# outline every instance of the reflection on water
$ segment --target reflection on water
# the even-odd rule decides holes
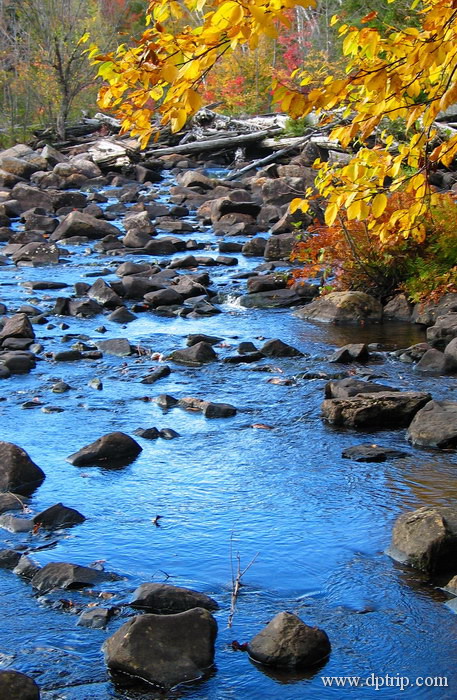
[[[444,596],[418,574],[403,569],[384,554],[396,516],[405,509],[438,503],[448,505],[456,500],[456,453],[419,450],[405,444],[405,431],[376,432],[376,443],[408,451],[406,458],[378,464],[355,463],[341,457],[343,448],[373,440],[373,434],[334,430],[320,420],[325,379],[299,379],[292,385],[268,383],[269,378],[333,373],[347,369],[325,361],[334,348],[349,342],[370,342],[388,350],[423,341],[423,329],[398,324],[348,327],[311,324],[298,319],[288,310],[244,310],[235,304],[218,316],[198,319],[166,318],[144,313],[125,328],[103,319],[108,333],[100,334],[101,319],[67,319],[66,342],[61,328],[35,327],[47,352],[70,347],[76,334],[83,334],[90,340],[122,336],[152,352],[166,353],[185,344],[186,334],[200,332],[220,336],[228,347],[215,349],[221,355],[234,353],[239,342],[277,337],[298,347],[307,357],[266,359],[269,372],[256,371],[260,367],[211,364],[204,368],[173,367],[171,375],[150,386],[139,382],[157,363],[148,352],[137,358],[104,357],[97,361],[55,364],[44,358],[30,375],[17,375],[3,384],[0,411],[3,438],[21,445],[48,475],[29,505],[35,514],[59,500],[82,511],[88,520],[74,529],[51,534],[56,546],[33,554],[41,564],[57,560],[85,564],[104,559],[106,568],[127,577],[104,587],[122,607],[138,584],[155,580],[193,587],[215,597],[220,605],[215,670],[205,681],[181,687],[165,696],[193,700],[298,700],[322,697],[322,676],[401,674],[409,677],[447,675],[451,688],[457,685],[457,617],[442,602]],[[106,632],[76,627],[76,616],[36,601],[28,584],[3,569],[0,573],[2,604],[0,651],[3,665],[33,674],[42,687],[45,700],[150,700],[164,697],[150,687],[115,682],[107,675],[100,650],[103,640],[125,621],[129,608],[111,622]],[[309,624],[325,628],[332,643],[332,654],[324,667],[302,675],[277,674],[250,662],[247,654],[234,651],[230,643],[249,641],[277,612],[284,610],[296,613]],[[76,468],[65,461],[67,456],[108,431],[171,427],[182,435],[176,440],[139,440],[144,450],[135,462],[120,469]],[[435,398],[452,398],[455,380],[419,376],[412,367],[386,356],[366,369],[393,386],[431,391]],[[152,400],[160,393],[204,398],[236,405],[239,413],[231,419],[208,421],[200,414],[173,409],[164,413]],[[18,282],[51,277],[49,269],[2,267],[2,299],[12,309],[32,298]],[[83,280],[87,269],[116,268],[120,259],[85,257],[83,248],[69,248],[68,263],[52,270],[52,279],[70,283]],[[258,553],[258,557],[244,577],[232,628],[227,628],[231,586],[231,557],[238,555],[245,565]],[[409,688],[400,695],[406,698],[450,698],[443,689]],[[61,413],[45,414],[38,408],[24,411],[21,404],[34,398],[64,409]],[[63,292],[47,291],[33,300],[46,311]],[[24,543],[23,536],[3,532],[3,547]],[[61,379],[73,387],[65,395],[53,394],[51,385]],[[217,284],[230,288],[226,270],[210,270]],[[50,542],[41,533],[27,536],[35,548]],[[354,691],[361,699],[379,697],[374,688]],[[94,377],[103,378],[102,392],[87,386]],[[383,688],[382,698],[398,698],[398,689]],[[260,262],[239,257],[242,270]],[[325,694],[343,698],[343,690],[326,688]],[[209,243],[212,235],[205,230],[196,237]],[[159,529],[152,523],[157,514],[162,516]],[[272,430],[251,428],[254,424],[268,425]]]

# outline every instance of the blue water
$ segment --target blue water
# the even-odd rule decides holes
[[[144,349],[141,356],[57,364],[44,355],[30,375],[17,375],[0,384],[1,439],[21,445],[48,476],[29,503],[34,514],[58,501],[81,510],[88,520],[73,529],[47,535],[15,535],[1,530],[2,546],[55,544],[32,554],[36,562],[65,561],[87,565],[103,559],[105,568],[124,577],[85,596],[89,602],[99,601],[99,590],[113,594],[110,603],[122,609],[104,631],[76,627],[76,616],[37,600],[29,584],[1,569],[0,667],[24,671],[36,679],[46,700],[150,700],[159,697],[199,700],[297,700],[320,697],[455,698],[457,693],[457,618],[445,604],[446,596],[419,575],[386,557],[393,522],[401,512],[426,504],[453,504],[457,494],[455,453],[420,450],[406,445],[404,430],[367,433],[333,429],[322,422],[320,410],[325,380],[297,379],[290,387],[269,382],[273,377],[293,378],[306,372],[344,372],[346,368],[326,362],[334,348],[356,340],[380,343],[381,356],[365,370],[398,388],[428,390],[437,398],[456,399],[456,379],[424,377],[384,352],[423,340],[421,329],[401,326],[374,326],[361,329],[315,325],[296,319],[290,310],[245,310],[237,303],[229,276],[263,262],[239,255],[239,268],[208,268],[214,282],[225,294],[221,315],[198,319],[166,318],[145,312],[124,329],[100,316],[91,319],[49,318],[57,327],[34,326],[45,353],[69,348],[75,339],[62,340],[64,335],[83,334],[91,341],[122,336]],[[164,581],[201,590],[219,601],[215,669],[209,678],[163,695],[142,686],[124,687],[108,676],[100,646],[133,612],[124,605],[140,582]],[[232,649],[231,641],[248,642],[278,611],[296,612],[306,623],[326,629],[332,644],[332,655],[322,668],[300,675],[276,674],[251,662],[246,654]],[[171,375],[153,385],[142,385],[139,380],[160,363],[150,353],[164,354],[185,345],[185,336],[196,331],[220,336],[229,347],[215,348],[220,356],[235,353],[238,342],[278,337],[307,353],[304,358],[266,359],[253,366],[213,363],[200,369],[173,365]],[[0,267],[2,300],[11,312],[23,303],[34,303],[45,310],[72,289],[31,294],[20,284],[29,279],[50,279],[69,282],[88,281],[87,272],[107,268],[113,272],[104,279],[115,280],[115,267],[129,258],[85,254],[87,246],[68,248],[67,262],[55,268]],[[76,468],[65,457],[107,432],[171,427],[182,435],[178,440],[138,440],[144,449],[135,462],[122,469]],[[326,688],[321,676],[371,676],[408,676],[413,685],[417,676],[447,676],[448,688]],[[161,393],[197,397],[234,404],[239,412],[231,419],[212,420],[175,408],[164,413],[152,400]],[[406,448],[409,456],[379,464],[356,463],[340,458],[344,447],[372,440],[391,447]],[[256,558],[244,576],[232,627],[228,628],[232,571],[239,557],[242,569]],[[20,408],[32,398],[65,409],[60,414]],[[215,256],[212,233],[207,227],[186,236],[204,242]],[[62,378],[73,388],[65,394],[52,394],[51,385]],[[94,376],[103,379],[102,392],[87,387]],[[158,513],[162,516],[159,528],[151,522]],[[57,325],[64,320],[71,327],[63,332]],[[108,332],[96,332],[102,322]]]

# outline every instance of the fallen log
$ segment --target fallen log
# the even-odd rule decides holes
[[[224,137],[216,139],[210,139],[203,141],[186,143],[174,146],[149,150],[145,153],[145,157],[159,157],[163,155],[182,154],[197,154],[201,152],[214,151],[221,149],[231,150],[235,149],[240,145],[256,142],[283,132],[281,128],[273,129],[238,135]]]
[[[287,146],[261,159],[255,161],[239,170],[235,171],[231,173],[223,179],[227,181],[238,179],[239,177],[252,170],[274,162],[287,153],[294,150],[310,141],[311,135],[308,135],[304,137],[300,137],[298,144],[294,138],[294,143]]]

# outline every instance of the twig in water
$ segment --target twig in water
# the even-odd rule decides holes
[[[237,599],[242,585],[242,577],[254,563],[259,555],[258,551],[252,559],[242,571],[241,568],[241,561],[239,551],[236,555],[237,563],[237,567],[236,576],[235,573],[233,563],[233,554],[232,550],[233,538],[233,532],[232,534],[230,544],[230,558],[231,568],[232,586],[230,610],[228,618],[227,627],[231,628],[236,608]]]

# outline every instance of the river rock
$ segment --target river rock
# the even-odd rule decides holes
[[[337,363],[364,362],[369,360],[369,354],[367,345],[363,343],[352,344],[348,344],[340,348],[331,355],[328,362]]]
[[[190,334],[187,336],[186,345],[189,347],[193,346],[201,342],[204,342],[211,345],[215,345],[223,341],[221,337],[205,335],[206,334]]]
[[[13,571],[14,574],[21,576],[27,579],[32,579],[35,574],[41,569],[31,558],[26,555],[22,555],[19,560]]]
[[[172,615],[145,614],[136,616],[128,621],[107,640],[103,646],[108,667],[113,671],[120,671],[145,680],[168,690],[180,683],[198,680],[212,666],[214,658],[214,644],[217,633],[217,623],[207,609],[195,608],[184,612]]]
[[[444,351],[445,361],[445,368],[447,372],[453,373],[457,372],[457,338],[453,338],[447,345]]]
[[[429,348],[422,356],[416,365],[416,369],[425,372],[433,374],[446,374],[446,358],[444,353],[435,348]]]
[[[451,312],[437,318],[435,325],[427,328],[426,335],[428,342],[440,349],[444,349],[447,344],[452,340],[457,337],[457,312]]]
[[[155,308],[162,306],[179,305],[183,302],[183,296],[174,289],[169,287],[170,288],[162,289],[157,291],[149,292],[143,297],[145,301],[150,307]]]
[[[219,403],[207,402],[203,409],[203,413],[206,418],[224,418],[231,417],[236,415],[237,411],[236,407],[232,405],[224,403]]]
[[[52,562],[47,564],[34,575],[31,581],[32,586],[39,591],[45,593],[55,588],[67,589],[82,588],[95,585],[107,579],[107,577],[105,573],[96,569],[69,563],[59,562]]]
[[[108,320],[118,323],[123,324],[129,323],[137,319],[137,316],[129,311],[128,309],[123,306],[119,306],[121,307],[116,308],[112,313],[107,316]]]
[[[79,211],[73,211],[65,217],[50,237],[50,240],[56,241],[74,236],[84,236],[90,239],[100,239],[108,235],[119,235],[120,231],[117,227],[109,223]]]
[[[113,339],[101,340],[95,341],[95,344],[98,349],[105,354],[120,357],[125,357],[130,355],[132,351],[132,348],[127,338],[111,338]]]
[[[94,283],[87,292],[88,297],[94,300],[104,307],[110,309],[114,309],[123,305],[121,298],[118,295],[103,279],[99,278]]]
[[[366,393],[345,399],[325,399],[322,405],[322,413],[327,422],[337,426],[343,426],[355,428],[400,428],[407,427],[415,415],[431,398],[430,394],[422,392],[380,392],[372,394]]]
[[[167,365],[158,368],[141,379],[141,384],[151,384],[157,381],[170,375],[171,371],[170,367]]]
[[[30,242],[23,246],[13,254],[12,258],[14,263],[19,266],[21,265],[28,264],[31,266],[52,265],[58,263],[61,251],[55,244],[46,242]]]
[[[25,498],[14,493],[10,493],[0,493],[0,514],[12,510],[23,510],[26,503],[28,499]]]
[[[275,290],[249,294],[240,297],[240,305],[246,308],[276,308],[289,307],[303,302],[302,298],[293,291],[289,289],[278,289]]]
[[[79,617],[77,623],[78,626],[82,626],[94,629],[105,629],[106,626],[113,614],[113,609],[99,607],[95,607],[84,610]]]
[[[21,557],[21,553],[12,549],[2,549],[0,552],[0,568],[5,569],[14,569],[17,565]]]
[[[35,339],[35,333],[28,317],[26,313],[19,313],[7,319],[3,327],[0,332],[0,339],[15,337]]]
[[[242,252],[245,256],[262,257],[264,256],[267,243],[267,239],[259,236],[257,236],[252,238],[245,243],[242,248]]]
[[[142,450],[141,446],[132,438],[124,433],[120,432],[114,432],[105,435],[71,455],[66,460],[75,466],[89,466],[94,465],[106,467],[117,467],[129,464],[139,455]]]
[[[317,299],[296,311],[294,314],[300,318],[329,323],[357,323],[361,321],[367,322],[380,322],[382,318],[382,305],[373,297],[363,292],[351,291],[345,292],[333,292]]]
[[[155,426],[150,428],[138,428],[133,431],[134,434],[145,439],[157,439],[161,436],[159,431]]]
[[[33,207],[39,207],[48,212],[52,212],[54,209],[54,204],[50,193],[41,190],[21,182],[14,186],[11,192],[11,200],[18,200],[24,211]]]
[[[146,610],[147,612],[161,614],[171,614],[178,613],[195,608],[203,608],[210,611],[217,610],[219,607],[216,601],[202,593],[189,589],[161,583],[143,583],[134,592],[131,604],[132,607]]]
[[[11,670],[0,670],[0,696],[6,700],[40,700],[40,691],[38,686],[32,678],[22,673]]]
[[[0,441],[0,488],[4,491],[9,491],[16,492],[21,495],[29,495],[44,481],[45,477],[44,473],[30,458],[26,451],[12,443]]]
[[[407,432],[407,438],[413,445],[425,447],[433,447],[442,449],[453,448],[457,447],[457,402],[453,401],[440,401],[432,400],[427,403],[415,416],[410,425]]]
[[[383,311],[383,317],[384,321],[396,321],[408,323],[411,322],[412,318],[413,307],[409,302],[404,294],[398,294],[385,305]]]
[[[389,459],[401,458],[407,456],[407,453],[403,451],[385,447],[375,444],[365,443],[344,449],[342,453],[342,457],[358,462],[383,462]]]
[[[202,341],[187,348],[173,351],[168,357],[168,359],[174,362],[193,366],[197,366],[218,360],[218,357],[210,344],[206,342]]]
[[[58,503],[35,515],[32,519],[33,523],[38,524],[45,529],[54,529],[64,527],[69,527],[84,522],[86,518],[78,511],[72,508],[65,506],[61,503]]]
[[[457,572],[457,510],[453,508],[424,506],[414,511],[402,514],[397,520],[393,529],[392,542],[392,548],[387,553],[404,563],[426,572],[436,574]]]
[[[6,368],[11,374],[21,374],[28,373],[30,370],[35,368],[36,364],[35,357],[33,353],[25,351],[16,351],[14,352],[4,352],[0,353],[0,360],[1,366]]]
[[[268,357],[294,357],[303,356],[303,353],[297,349],[279,339],[275,338],[268,341],[260,348],[260,352],[264,355]]]
[[[33,524],[31,520],[24,518],[16,517],[10,514],[2,514],[0,517],[0,527],[8,531],[13,533],[17,533],[30,532],[33,528]]]
[[[318,628],[308,626],[296,615],[286,612],[281,612],[274,617],[267,626],[256,635],[248,644],[248,653],[255,660],[266,665],[281,668],[294,669],[312,667],[324,661],[329,655],[331,651],[330,641],[325,631]]]
[[[269,291],[286,288],[286,280],[274,274],[262,275],[251,277],[247,280],[247,288],[249,293],[255,293]]]
[[[339,380],[330,380],[325,386],[325,398],[341,398],[343,399],[366,393],[372,394],[376,392],[396,392],[398,390],[389,386],[361,380],[351,377],[350,377]]]
[[[292,252],[297,242],[297,237],[295,233],[284,233],[272,236],[268,239],[264,251],[264,257],[266,261],[277,260],[289,260]]]

